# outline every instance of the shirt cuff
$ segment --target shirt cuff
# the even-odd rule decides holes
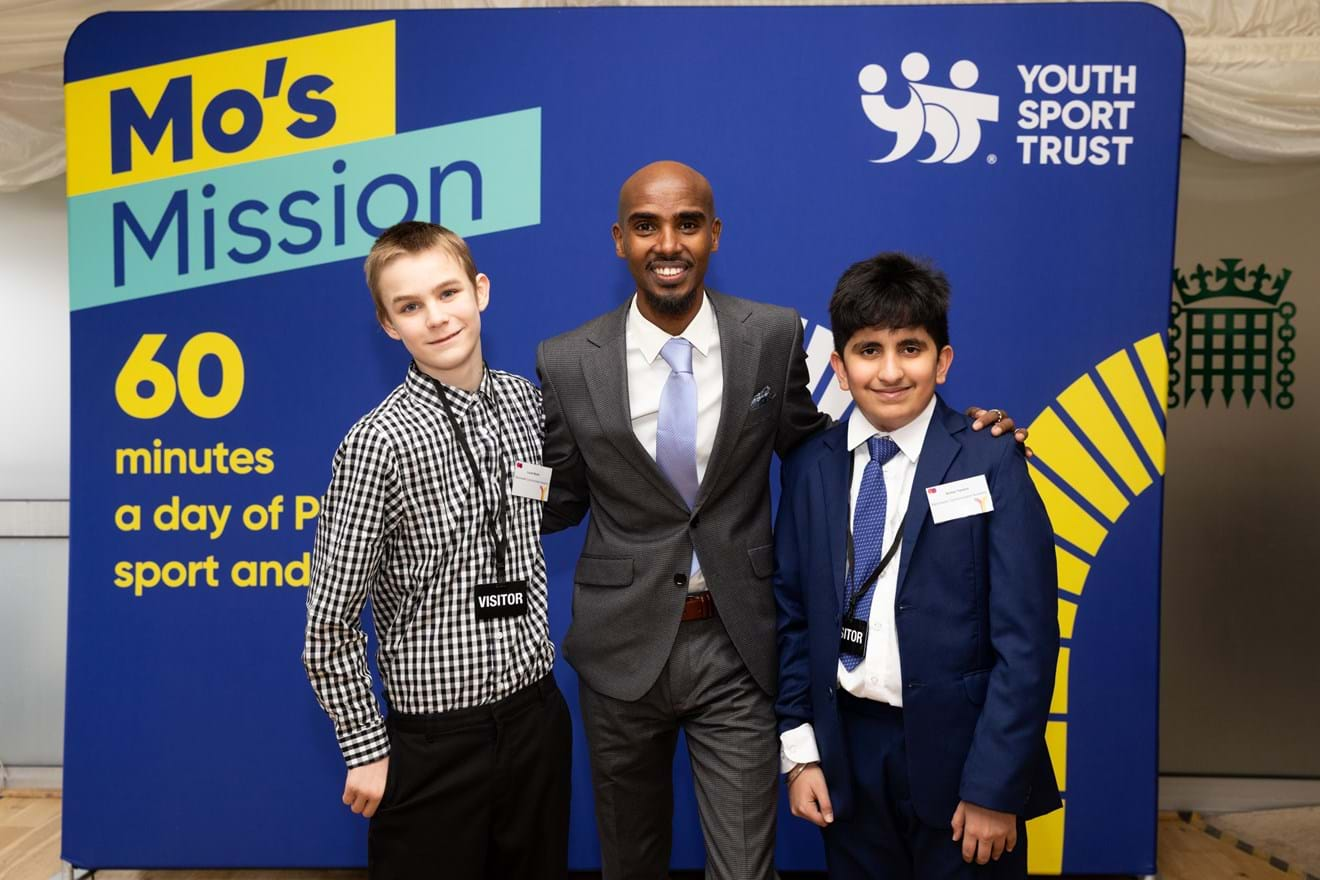
[[[819,762],[820,758],[813,727],[810,723],[803,723],[797,727],[781,733],[781,773],[787,773],[799,764]]]
[[[338,742],[346,765],[350,769],[372,763],[389,755],[390,747],[388,735],[383,719],[378,717],[375,724],[339,735]]]

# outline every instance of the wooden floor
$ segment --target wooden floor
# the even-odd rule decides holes
[[[59,854],[61,800],[57,797],[32,793],[17,796],[7,793],[0,797],[0,880],[49,880],[60,871]],[[1160,876],[1166,880],[1285,880],[1290,876],[1260,860],[1181,821],[1172,814],[1162,814],[1159,822],[1158,857]],[[100,871],[95,880],[362,880],[366,872],[354,871]]]

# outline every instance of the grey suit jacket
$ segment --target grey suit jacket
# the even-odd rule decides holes
[[[545,465],[555,468],[542,528],[549,533],[575,524],[591,511],[587,535],[575,574],[572,621],[564,645],[565,655],[591,689],[617,699],[636,700],[656,682],[677,635],[694,547],[720,617],[749,672],[767,693],[774,694],[777,673],[775,611],[771,579],[774,569],[768,473],[772,452],[784,455],[806,437],[829,424],[811,399],[799,315],[794,311],[708,291],[718,326],[723,364],[722,410],[714,444],[694,508],[688,508],[633,433],[628,400],[625,328],[630,302],[538,347],[537,361],[546,417]]]

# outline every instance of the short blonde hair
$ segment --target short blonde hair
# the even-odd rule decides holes
[[[471,252],[465,241],[454,232],[440,225],[418,221],[404,221],[384,231],[374,243],[364,263],[366,282],[371,294],[379,321],[386,324],[388,316],[379,288],[379,277],[388,264],[401,255],[420,253],[437,247],[459,263],[475,288],[477,272]]]

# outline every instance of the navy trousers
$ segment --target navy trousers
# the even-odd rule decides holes
[[[1026,878],[1027,845],[1024,821],[1018,819],[1018,838],[1014,851],[984,865],[963,862],[961,844],[953,842],[951,825],[929,826],[917,817],[911,803],[901,709],[840,693],[839,703],[852,777],[854,804],[849,818],[838,817],[823,833],[830,880],[1012,880]]]

